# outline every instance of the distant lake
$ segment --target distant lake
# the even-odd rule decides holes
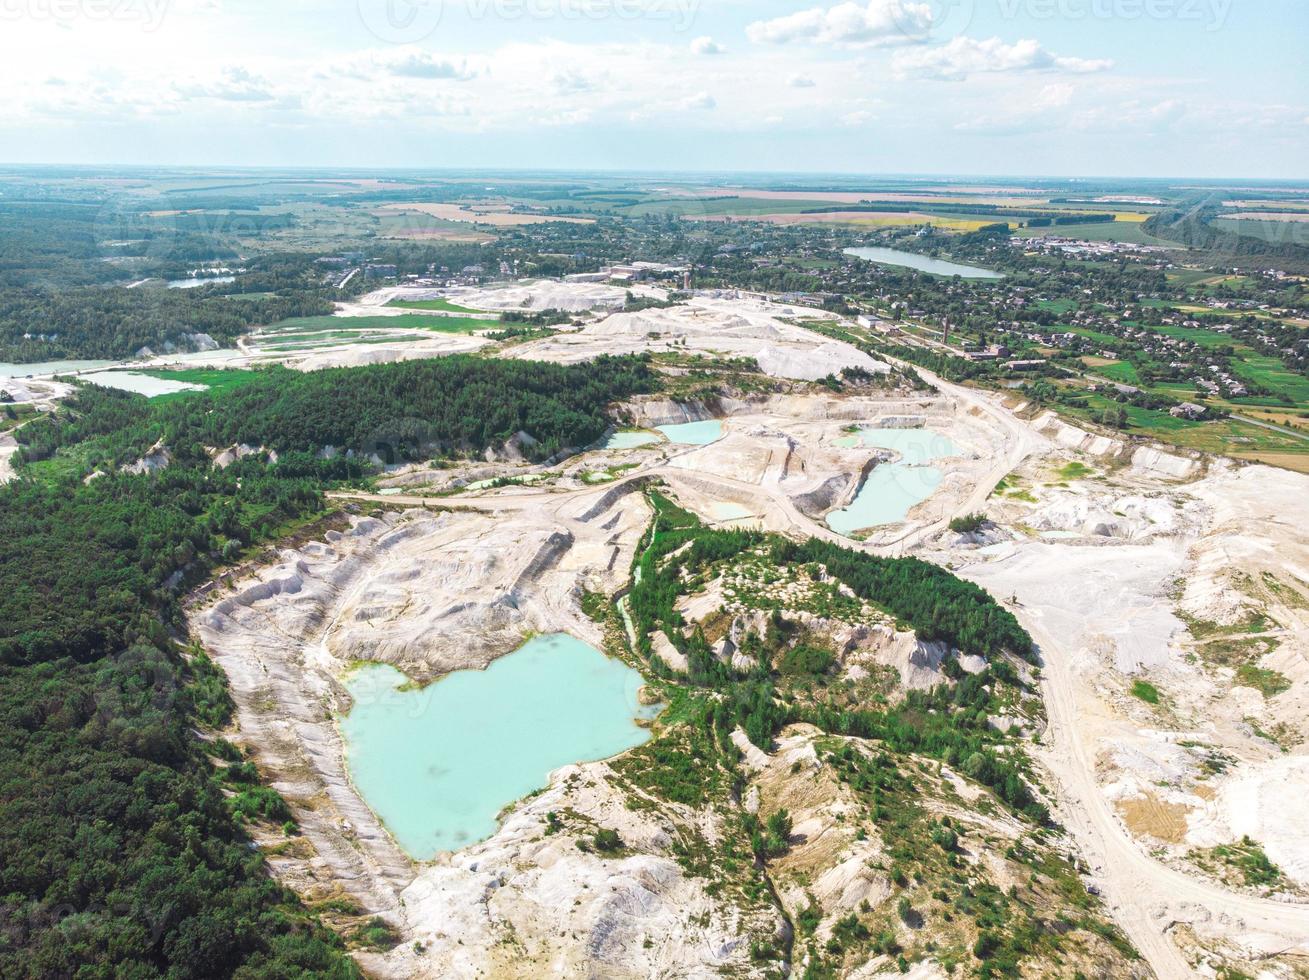
[[[844,254],[881,264],[910,268],[924,272],[945,277],[956,276],[967,279],[996,280],[1004,278],[1003,274],[991,270],[951,262],[896,249],[881,247],[845,248]]]
[[[120,362],[109,360],[66,360],[62,361],[41,362],[21,364],[0,363],[0,378],[46,377],[58,374],[74,374],[81,371],[96,370],[114,366]]]
[[[216,276],[198,277],[168,281],[167,288],[174,289],[189,289],[215,283],[230,283],[235,281],[235,276],[229,275],[214,275]]]

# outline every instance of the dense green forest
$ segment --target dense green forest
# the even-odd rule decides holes
[[[0,491],[0,844],[6,857],[0,865],[0,974],[9,977],[89,976],[353,976],[335,938],[312,923],[290,894],[267,878],[261,856],[251,851],[192,733],[199,713],[220,719],[225,706],[213,703],[214,678],[202,678],[203,662],[187,663],[171,637],[181,630],[176,593],[167,587],[172,573],[196,575],[232,542],[250,542],[319,508],[315,484],[245,464],[219,474],[179,468],[159,476],[113,476],[52,487],[24,479]]]
[[[191,334],[206,334],[221,346],[231,346],[236,338],[253,327],[291,317],[331,314],[334,305],[324,292],[301,290],[279,295],[234,300],[197,290],[81,288],[65,290],[0,289],[0,359],[22,363],[69,358],[129,359],[144,347],[163,354],[169,344],[181,350],[192,350]]]
[[[224,346],[252,327],[291,317],[330,314],[336,291],[322,284],[322,272],[308,256],[271,253],[250,260],[236,283],[185,290],[169,290],[157,287],[123,288],[133,280],[182,278],[197,262],[235,262],[232,222],[222,215],[175,215],[163,218],[94,201],[15,201],[0,204],[0,359],[22,363],[69,358],[127,358],[147,347],[161,353],[170,344],[182,350],[192,349],[191,334],[206,334]],[[241,231],[259,231],[258,216],[242,216]]]
[[[121,392],[84,387],[56,419],[29,427],[42,450],[118,452],[164,431],[187,442],[168,468],[154,475],[107,474],[84,484],[80,469],[52,482],[27,473],[0,491],[0,845],[6,857],[0,867],[0,975],[7,977],[351,977],[358,974],[335,935],[321,928],[290,893],[273,882],[241,828],[245,796],[228,799],[193,729],[222,720],[230,707],[220,675],[202,655],[186,655],[179,597],[214,566],[319,513],[325,484],[364,472],[360,462],[316,457],[321,440],[355,446],[392,417],[421,419],[424,434],[443,446],[480,450],[522,427],[539,432],[542,447],[595,437],[608,424],[603,411],[610,399],[655,385],[646,364],[630,358],[571,368],[461,358],[303,375],[273,370],[240,389],[155,404]],[[250,457],[222,471],[211,467],[199,444],[247,438],[284,449],[276,464]]]
[[[1294,240],[1276,240],[1274,224],[1270,222],[1265,234],[1274,237],[1259,237],[1222,230],[1213,224],[1221,215],[1217,199],[1190,203],[1183,207],[1154,215],[1144,223],[1143,228],[1150,235],[1179,242],[1192,248],[1208,250],[1216,257],[1258,257],[1275,258],[1291,262],[1296,269],[1309,269],[1309,247]]]
[[[44,459],[79,445],[88,464],[120,465],[138,458],[160,439],[183,464],[208,462],[206,448],[248,444],[282,453],[317,452],[327,447],[378,456],[388,461],[482,452],[524,431],[532,440],[523,451],[536,459],[545,459],[565,448],[584,446],[598,439],[609,425],[606,406],[631,394],[655,391],[660,382],[642,357],[603,357],[575,366],[454,356],[439,359],[304,373],[274,366],[238,388],[154,404],[124,392],[85,387],[55,416],[32,423],[18,432],[26,462]]]
[[[787,723],[806,721],[828,732],[877,739],[896,751],[913,752],[962,766],[969,776],[992,788],[1001,801],[1041,823],[1049,818],[1023,779],[1020,755],[1000,747],[1005,738],[986,723],[1001,711],[1000,688],[1023,688],[1012,665],[1003,656],[1007,652],[1032,660],[1032,638],[986,591],[918,559],[886,559],[811,538],[802,543],[750,530],[715,530],[653,490],[649,495],[657,516],[640,546],[628,601],[638,651],[649,669],[665,677],[674,677],[654,653],[650,635],[659,630],[687,658],[689,682],[722,695],[709,709],[713,728],[728,732],[739,726],[756,745],[768,751],[773,737]],[[901,704],[882,708],[837,704],[821,697],[798,698],[788,695],[788,675],[814,672],[796,664],[796,647],[778,663],[779,637],[754,638],[743,648],[756,655],[755,666],[744,672],[715,658],[701,631],[687,631],[676,600],[748,552],[766,549],[766,565],[773,569],[812,563],[926,640],[943,640],[953,649],[987,656],[988,666],[981,673],[965,675],[954,658],[944,664],[948,682],[931,691],[909,691]],[[831,657],[820,650],[800,649],[800,664],[818,664],[820,675]]]

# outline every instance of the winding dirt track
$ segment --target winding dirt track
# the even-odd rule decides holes
[[[1279,902],[1239,894],[1191,878],[1154,860],[1123,830],[1096,782],[1093,755],[1079,729],[1079,705],[1093,696],[1073,669],[1074,653],[1043,627],[1040,610],[1022,609],[1018,615],[1039,646],[1044,664],[1041,684],[1049,725],[1045,741],[1034,753],[1053,778],[1059,816],[1091,868],[1114,918],[1161,980],[1185,980],[1196,975],[1169,938],[1168,931],[1178,920],[1194,918],[1196,907],[1210,919],[1243,931],[1292,937],[1290,948],[1309,954],[1309,904]],[[450,501],[418,496],[341,493],[334,497],[419,507],[436,504],[492,512],[539,508],[565,524],[585,523],[586,500],[659,476],[694,502],[718,487],[730,497],[754,499],[758,518],[769,530],[817,537],[883,555],[897,555],[942,531],[953,517],[981,510],[997,483],[1030,455],[1048,446],[1047,441],[986,396],[917,371],[964,409],[987,414],[1006,435],[1006,449],[968,497],[932,524],[913,530],[892,543],[874,546],[851,541],[801,513],[774,482],[750,483],[664,464],[637,471],[602,487],[560,492],[518,493]]]

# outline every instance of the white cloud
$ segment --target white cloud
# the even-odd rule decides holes
[[[1038,93],[1031,103],[1033,110],[1041,110],[1062,108],[1068,105],[1072,100],[1075,90],[1074,86],[1067,82],[1059,82],[1046,85]]]
[[[556,92],[563,94],[570,94],[590,92],[595,88],[594,82],[588,77],[572,69],[568,69],[556,73],[551,80]]]
[[[1086,59],[1056,55],[1044,48],[1035,39],[1023,39],[1008,45],[998,37],[981,40],[960,36],[941,46],[896,52],[892,65],[897,74],[948,80],[961,80],[973,74],[1024,71],[1059,71],[1073,73],[1087,73],[1108,70],[1114,63],[1106,59]]]
[[[453,61],[437,58],[425,52],[415,52],[383,62],[382,67],[391,74],[400,77],[428,79],[453,79],[466,80],[474,76],[476,72],[470,72],[466,65],[456,65]]]
[[[877,118],[872,112],[865,110],[858,110],[846,114],[840,118],[842,125],[851,128],[858,128]]]
[[[711,110],[717,108],[717,100],[708,92],[701,91],[679,101],[675,107],[684,110]]]
[[[791,75],[788,80],[788,84],[791,88],[802,89],[815,87],[816,84],[812,78],[805,74],[801,73],[796,73]]]
[[[694,54],[701,55],[719,55],[727,53],[727,48],[708,36],[703,36],[695,39],[691,42],[691,49]]]
[[[274,100],[267,81],[238,66],[224,69],[219,78],[209,82],[195,82],[187,84],[174,84],[174,91],[181,97],[187,99],[211,99],[235,102],[270,102]]]
[[[933,24],[932,9],[928,3],[908,2],[904,0],[869,0],[866,4],[848,1],[829,8],[817,7],[769,20],[752,23],[747,28],[747,36],[752,42],[780,44],[797,41],[848,46],[881,46],[924,41]]]
[[[451,59],[439,57],[420,48],[408,47],[366,51],[328,66],[326,74],[366,80],[388,76],[402,78],[429,80],[468,80],[476,76],[477,72],[469,67],[466,61],[456,62]]]

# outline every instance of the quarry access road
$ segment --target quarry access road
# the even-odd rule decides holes
[[[1126,832],[1096,781],[1095,753],[1082,733],[1086,726],[1079,723],[1096,700],[1074,668],[1075,654],[1044,626],[1039,610],[1017,609],[1020,622],[1032,635],[1042,655],[1041,688],[1049,725],[1041,744],[1033,747],[1034,755],[1054,777],[1059,818],[1085,858],[1113,916],[1161,980],[1186,980],[1196,975],[1167,934],[1174,923],[1211,920],[1243,923],[1247,934],[1271,940],[1267,952],[1296,949],[1309,955],[1309,905],[1271,900],[1233,892],[1169,868],[1148,855]]]

